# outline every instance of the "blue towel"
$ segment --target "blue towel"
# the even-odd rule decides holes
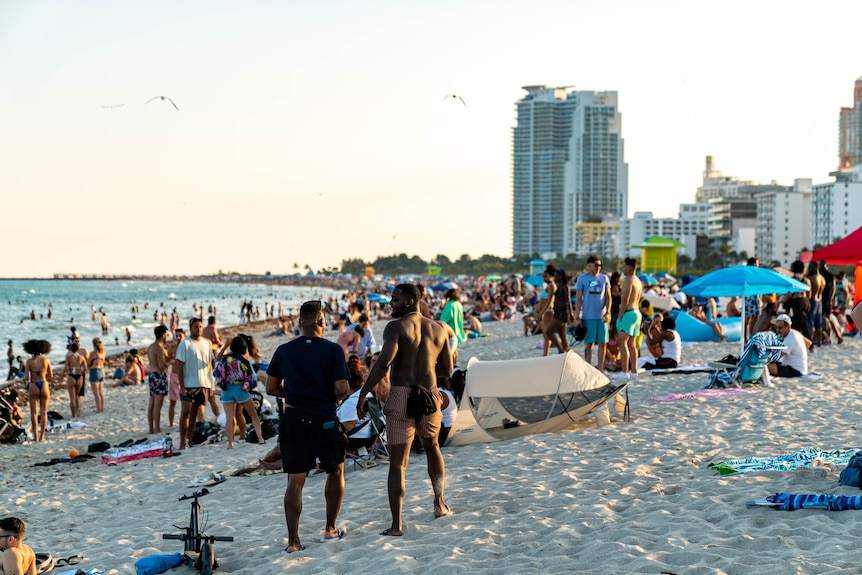
[[[778,504],[775,508],[779,510],[783,510],[790,511],[798,509],[819,509],[835,511],[852,510],[857,510],[862,509],[862,495],[858,496],[843,496],[820,494],[799,494],[778,493],[766,499],[771,502]]]

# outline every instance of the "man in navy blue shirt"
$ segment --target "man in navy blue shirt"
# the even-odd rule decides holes
[[[323,338],[326,326],[326,317],[320,301],[310,301],[302,304],[299,316],[301,335],[277,349],[267,370],[267,394],[284,398],[286,408],[280,422],[279,438],[284,472],[288,474],[288,482],[284,497],[285,516],[289,538],[288,545],[284,552],[291,553],[303,550],[299,536],[299,522],[302,505],[301,498],[307,472],[315,467],[316,459],[320,461],[320,468],[328,474],[325,488],[326,510],[326,525],[320,541],[326,543],[340,540],[344,535],[344,530],[338,529],[336,523],[344,492],[343,462],[348,441],[343,427],[336,417],[336,403],[350,394],[349,375],[343,350],[338,344]]]

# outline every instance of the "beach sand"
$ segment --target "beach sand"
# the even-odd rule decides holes
[[[860,341],[848,339],[844,345],[822,347],[811,358],[811,370],[824,374],[822,379],[774,380],[776,387],[730,398],[654,402],[649,397],[704,388],[708,374],[643,375],[630,387],[631,421],[625,423],[613,408],[611,424],[599,427],[592,416],[569,431],[486,444],[444,448],[447,502],[455,514],[435,520],[424,456],[411,455],[404,508],[405,537],[392,539],[378,534],[389,525],[385,465],[346,472],[346,493],[338,524],[348,530],[344,540],[326,545],[317,542],[324,523],[323,475],[308,477],[300,534],[307,550],[286,557],[279,552],[287,545],[282,502],[286,475],[230,477],[200,502],[208,510],[206,531],[236,539],[215,545],[222,573],[262,574],[286,571],[305,573],[419,572],[432,574],[469,573],[724,573],[729,574],[858,573],[862,552],[858,548],[858,512],[785,511],[745,507],[745,501],[781,492],[860,495],[860,489],[838,485],[838,472],[808,468],[794,472],[769,471],[721,477],[706,464],[734,458],[778,455],[810,446],[828,450],[858,447]],[[241,443],[231,452],[224,443],[194,447],[175,458],[157,458],[111,466],[91,462],[32,468],[32,464],[67,455],[71,448],[84,452],[91,442],[145,438],[147,391],[144,387],[108,389],[106,413],[95,415],[89,391],[84,402],[86,427],[51,434],[47,443],[0,446],[1,514],[21,517],[28,527],[25,543],[58,557],[83,554],[79,569],[101,568],[108,574],[134,574],[134,561],[149,554],[180,552],[182,543],[160,538],[188,522],[189,502],[177,502],[194,479],[256,462],[270,447]],[[461,347],[461,366],[470,357],[503,360],[540,355],[534,337],[523,337],[520,321],[486,324],[490,337],[470,340]],[[738,344],[699,343],[683,351],[683,364],[705,362],[739,350]],[[58,391],[51,408],[68,415],[66,392]],[[260,337],[267,357],[283,338]],[[170,573],[193,573],[185,565]],[[374,322],[378,340],[384,323]]]

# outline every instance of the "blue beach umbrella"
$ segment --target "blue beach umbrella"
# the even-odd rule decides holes
[[[695,280],[683,287],[681,291],[687,295],[705,297],[728,297],[737,296],[743,299],[748,296],[778,293],[782,294],[808,291],[809,287],[805,284],[790,277],[785,276],[770,269],[753,266],[735,266],[711,272]],[[745,326],[745,306],[742,307],[742,325]],[[741,340],[741,345],[744,349],[745,336]]]
[[[374,303],[380,303],[385,304],[389,302],[389,297],[385,295],[374,293],[366,293],[366,298],[369,302]]]
[[[649,274],[637,274],[637,276],[644,285],[657,285],[660,283],[656,278]]]

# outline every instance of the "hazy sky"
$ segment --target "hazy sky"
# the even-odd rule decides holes
[[[0,182],[6,239],[3,277],[48,276],[54,273],[207,273],[217,271],[292,273],[298,267],[338,266],[342,259],[406,253],[424,258],[511,254],[511,127],[524,84],[575,85],[581,90],[618,90],[629,173],[629,209],[675,217],[680,203],[692,202],[708,154],[726,175],[789,184],[800,176],[824,183],[837,164],[838,108],[852,104],[853,82],[862,72],[856,24],[862,21],[862,1],[842,1],[471,1],[186,1],[0,0]],[[179,113],[166,101],[143,102],[162,94],[175,100]],[[451,92],[463,96],[468,106],[443,97]]]

